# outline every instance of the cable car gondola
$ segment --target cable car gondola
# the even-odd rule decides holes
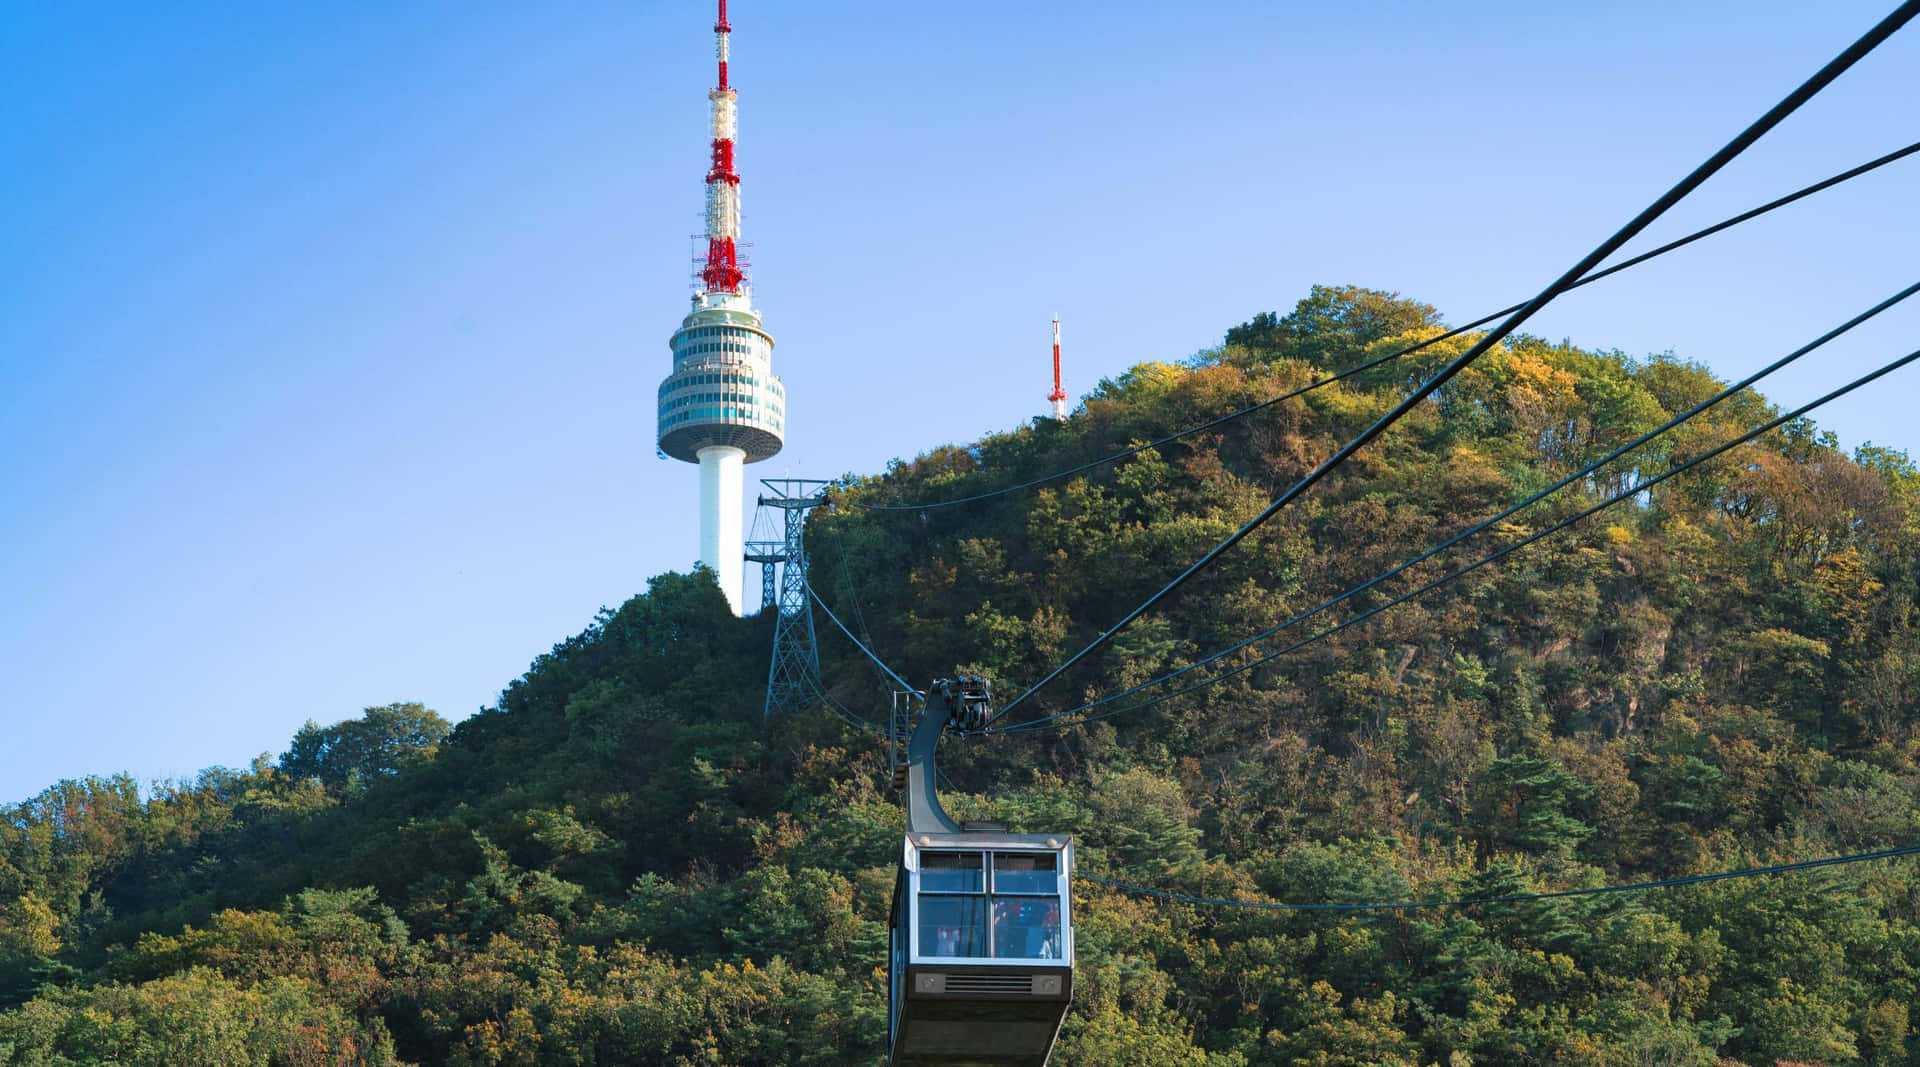
[[[925,711],[909,745],[907,760],[907,831],[892,909],[889,969],[889,1067],[1045,1067],[1074,991],[1070,888],[1073,842],[1065,835],[1015,834],[998,827],[955,824],[940,806],[935,787],[933,753],[946,726],[984,723],[989,696],[984,678],[938,680],[928,691]]]

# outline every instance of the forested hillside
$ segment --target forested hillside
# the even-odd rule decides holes
[[[285,753],[144,792],[125,776],[59,783],[0,818],[0,1063],[876,1065],[883,1041],[885,920],[903,823],[878,740],[823,710],[761,721],[771,617],[733,619],[708,573],[668,574],[536,660],[492,708],[456,725],[406,703],[298,734]],[[1594,886],[1920,843],[1920,479],[1905,454],[1868,447],[1847,455],[1809,421],[1800,421],[1370,621],[1193,691],[1080,726],[949,740],[941,751],[955,814],[1077,836],[1081,872],[1208,897],[1304,903],[1407,901]],[[1424,911],[1279,913],[1165,903],[1082,878],[1075,899],[1081,981],[1054,1063],[1063,1067],[1353,1065],[1920,1063],[1920,859],[1896,859],[1647,892]],[[961,506],[873,510],[994,490],[1151,440],[1442,332],[1434,309],[1369,290],[1318,288],[1287,315],[1260,315],[1199,356],[1106,380],[1077,412],[847,479],[808,527],[814,586],[906,678],[977,670],[1010,696],[1092,638],[1375,418],[1472,334],[1074,478]],[[1057,712],[1158,676],[1276,625],[1525,497],[1721,388],[1703,366],[1516,338],[1492,351],[1339,472],[1007,721]],[[1334,609],[1319,625],[1347,617],[1684,461],[1776,414],[1765,398],[1744,394],[1428,564]],[[884,718],[887,684],[830,623],[820,623],[825,691],[855,714]],[[1201,680],[1292,641],[1293,632],[1183,678]]]

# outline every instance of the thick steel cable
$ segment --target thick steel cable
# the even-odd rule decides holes
[[[1398,404],[1207,553],[992,716],[988,724],[1006,715],[1043,687],[1110,641],[1121,631],[1191,579],[1386,430],[1555,298],[1763,136],[1920,12],[1920,0],[1909,0],[1822,68],[1615,233],[1562,274],[1525,305],[1405,397]]]
[[[1213,898],[1148,887],[1091,874],[1078,875],[1082,879],[1132,894],[1199,906],[1275,911],[1399,911],[1529,903],[1537,901],[1662,889],[1752,877],[1771,876],[1863,862],[1920,855],[1920,846],[1903,846],[1883,850],[1719,872],[1597,887],[1487,897],[1375,903],[1291,903]]]
[[[1095,460],[1009,486],[951,499],[915,504],[875,504],[843,499],[836,502],[850,507],[875,512],[923,511],[973,503],[1033,488],[1082,473],[1182,439],[1339,382],[1467,332],[1525,307],[1524,302],[1503,308],[1429,338],[1290,391]],[[1760,216],[1919,152],[1920,141],[1895,151],[1586,276],[1568,286],[1568,290],[1588,285]]]
[[[840,619],[808,582],[805,586],[806,591],[840,630],[864,655],[890,678],[904,689],[917,695],[921,692],[908,683],[890,667],[865,643],[860,640]]]
[[[1060,728],[1096,721],[1143,708],[1205,688],[1325,638],[1448,583],[1607,508],[1642,494],[1663,482],[1724,453],[1919,359],[1920,351],[1915,351],[1708,451],[1522,539],[1344,621],[1277,650],[1235,666],[1212,677],[1141,702],[1094,715],[1083,716],[1061,724]],[[1052,724],[1052,719],[1017,724],[994,732],[1021,732]],[[1157,683],[1149,682],[1114,695],[1113,699],[1130,694]]]
[[[1378,575],[1238,643],[1130,689],[1044,717],[987,732],[1001,732],[1040,726],[1064,719],[1132,693],[1164,683],[1258,643],[1334,607],[1475,536],[1617,460],[1641,446],[1691,420],[1892,307],[1920,292],[1919,281],[1885,300],[1629,442],[1520,501]]]

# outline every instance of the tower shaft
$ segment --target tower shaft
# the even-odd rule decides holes
[[[742,467],[745,453],[741,448],[725,445],[712,445],[698,451],[701,480],[701,560],[715,570],[717,581],[735,615],[741,612],[743,556],[742,503],[743,484]]]

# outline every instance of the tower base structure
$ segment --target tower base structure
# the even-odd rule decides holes
[[[714,570],[721,588],[735,616],[741,613],[743,554],[742,506],[744,450],[737,447],[719,445],[702,448],[697,452],[700,469],[701,499],[700,535],[702,563]]]

